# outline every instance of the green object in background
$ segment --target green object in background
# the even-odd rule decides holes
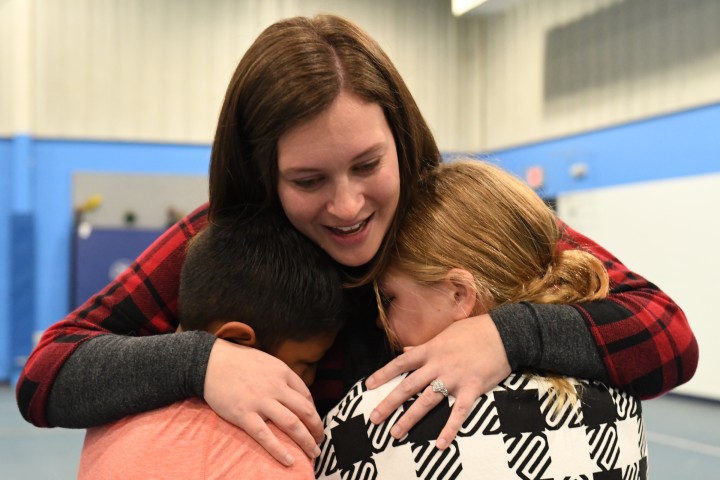
[[[124,212],[123,218],[123,222],[126,226],[131,227],[135,225],[137,220],[137,216],[135,212],[132,210],[128,210]]]

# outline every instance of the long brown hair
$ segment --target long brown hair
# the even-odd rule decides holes
[[[381,106],[394,136],[398,153],[401,192],[396,218],[385,238],[379,257],[383,257],[387,245],[392,243],[397,227],[397,220],[402,217],[425,173],[439,163],[440,155],[432,134],[402,78],[386,54],[368,34],[350,21],[331,15],[321,15],[314,17],[294,17],[273,24],[261,33],[240,61],[230,82],[221,111],[212,149],[209,177],[210,191],[210,220],[236,215],[249,207],[281,209],[277,191],[277,144],[280,137],[290,129],[325,111],[343,90]]]
[[[582,250],[558,250],[558,243],[562,234],[554,213],[533,190],[520,180],[502,169],[482,161],[466,160],[441,165],[428,176],[425,188],[416,198],[404,219],[388,261],[388,268],[408,276],[419,284],[430,286],[444,280],[453,268],[465,269],[472,274],[479,300],[488,300],[492,308],[523,301],[537,303],[562,303],[585,302],[603,298],[608,294],[609,282],[606,270],[596,257]],[[568,381],[560,377],[553,377],[550,381],[562,397],[575,396]],[[376,283],[381,320],[391,336]]]

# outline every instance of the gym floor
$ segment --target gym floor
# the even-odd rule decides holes
[[[720,468],[720,403],[669,394],[661,398],[643,402],[643,409],[649,449],[649,477],[656,480],[699,479],[715,478]],[[26,423],[18,413],[13,389],[3,384],[0,388],[0,478],[7,480],[68,480],[76,478],[79,455],[84,435],[84,430],[52,429],[38,429]]]

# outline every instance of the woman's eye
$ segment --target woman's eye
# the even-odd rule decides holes
[[[292,182],[297,186],[304,189],[310,189],[319,186],[321,182],[321,178],[310,178],[306,179],[297,179]]]
[[[372,172],[376,170],[380,163],[379,159],[361,164],[355,167],[355,170],[361,173],[368,173]]]

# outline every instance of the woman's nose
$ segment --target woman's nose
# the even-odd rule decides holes
[[[364,202],[364,196],[359,187],[350,183],[344,183],[337,187],[333,198],[328,205],[328,211],[338,219],[350,221],[358,220],[358,216],[363,208]]]

